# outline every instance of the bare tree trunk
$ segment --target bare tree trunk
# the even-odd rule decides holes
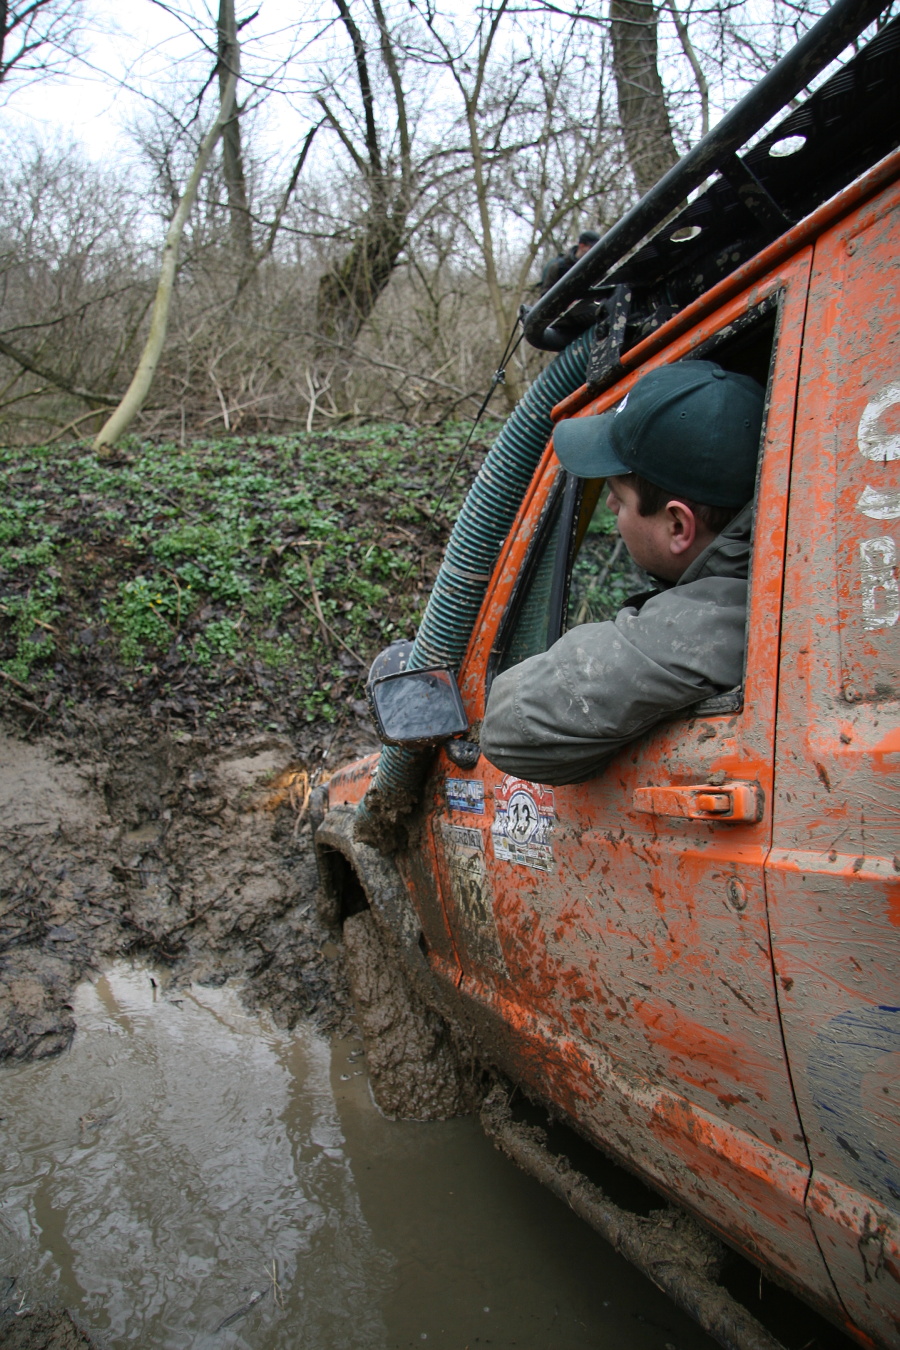
[[[242,268],[252,268],[254,264],[253,243],[241,143],[241,133],[236,96],[237,81],[240,77],[240,48],[237,37],[234,0],[219,0],[217,31],[219,93],[225,110],[224,99],[230,76],[234,76],[235,83],[227,118],[222,133],[223,172],[227,192],[232,243],[237,261]]]
[[[404,91],[392,39],[380,1],[374,0],[373,6],[378,29],[381,58],[392,87],[396,111],[400,153],[399,173],[384,166],[380,149],[368,57],[364,38],[350,12],[347,0],[334,1],[351,42],[364,115],[364,151],[358,150],[323,96],[317,100],[366,182],[370,204],[347,255],[322,275],[317,292],[317,322],[324,335],[353,343],[392,276],[405,241],[411,189],[411,145]]]
[[[404,242],[404,237],[392,214],[381,215],[373,209],[362,223],[361,229],[346,256],[322,275],[317,289],[317,324],[325,335],[351,343],[356,339],[391,277]]]
[[[658,13],[653,0],[610,0],[609,11],[619,112],[628,157],[639,193],[643,195],[679,158],[674,142],[657,63],[657,35]]]
[[[141,409],[151,386],[164,345],[183,229],[195,199],[198,187],[211,155],[227,121],[233,112],[236,76],[233,72],[226,85],[217,118],[201,144],[196,161],[168,230],[164,246],[159,279],[150,322],[150,331],[135,374],[124,396],[95,439],[94,448],[98,453],[122,436]]]
[[[477,121],[479,105],[490,55],[501,21],[508,5],[508,0],[499,0],[479,49],[475,81],[468,90],[456,67],[451,66],[451,71],[463,98],[472,159],[474,187],[481,231],[482,256],[484,261],[486,282],[494,316],[498,342],[502,347],[507,341],[515,316],[515,302],[508,305],[505,300],[498,276],[492,224],[489,206],[489,188],[485,170],[484,149]],[[503,390],[508,409],[512,410],[521,396],[521,386],[514,369],[508,368]]]

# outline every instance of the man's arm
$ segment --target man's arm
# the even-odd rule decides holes
[[[666,591],[646,602],[639,612],[625,607],[613,622],[578,626],[563,636],[549,651],[521,663],[494,679],[481,732],[481,749],[490,762],[502,770],[527,779],[557,785],[583,781],[599,773],[620,748],[658,723],[713,693],[735,687],[742,680],[747,588],[745,579],[707,578]]]

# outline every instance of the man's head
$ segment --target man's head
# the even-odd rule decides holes
[[[556,425],[553,444],[563,466],[578,476],[608,479],[610,508],[617,514],[620,533],[634,560],[654,575],[675,582],[753,494],[764,399],[762,387],[749,377],[726,371],[713,362],[695,361],[660,367],[642,378],[615,410],[598,417],[575,418]]]
[[[580,233],[575,248],[575,258],[579,259],[587,253],[599,240],[601,236],[598,232],[591,230],[585,230]]]

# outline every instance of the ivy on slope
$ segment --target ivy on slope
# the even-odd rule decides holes
[[[134,446],[123,463],[101,463],[85,448],[0,449],[0,697],[50,714],[58,706],[100,698],[138,702],[156,712],[199,723],[219,720],[288,730],[298,723],[335,719],[340,709],[360,702],[367,663],[388,641],[413,633],[441,558],[450,523],[487,446],[477,440],[436,518],[434,509],[467,432],[466,423],[422,430],[383,424],[318,433]]]

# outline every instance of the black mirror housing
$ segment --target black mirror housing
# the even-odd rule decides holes
[[[446,668],[433,667],[419,670],[404,670],[373,681],[368,690],[379,736],[384,744],[420,748],[433,746],[467,732],[468,720],[453,672]]]

